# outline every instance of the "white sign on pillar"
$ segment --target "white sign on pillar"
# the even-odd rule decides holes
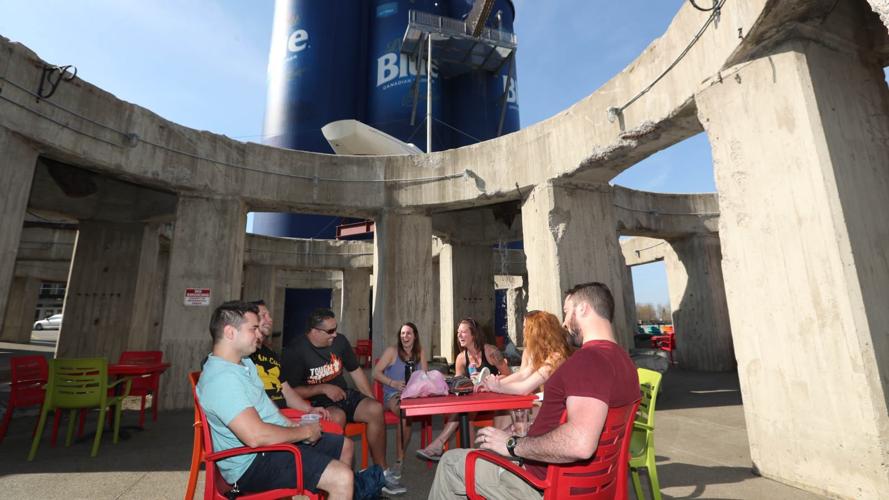
[[[211,292],[210,288],[185,288],[184,303],[185,306],[209,306],[210,302]]]

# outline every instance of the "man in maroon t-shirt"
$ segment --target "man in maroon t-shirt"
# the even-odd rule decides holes
[[[545,478],[547,463],[569,463],[590,458],[594,454],[609,408],[623,406],[639,399],[640,392],[636,368],[626,352],[616,343],[611,323],[614,309],[614,299],[607,286],[600,283],[585,283],[566,291],[563,326],[568,330],[572,343],[580,348],[562,365],[557,369],[545,384],[543,405],[527,437],[510,436],[508,432],[492,427],[480,429],[476,441],[482,448],[525,461],[527,470],[539,478]],[[480,460],[476,462],[476,490],[488,499],[507,498],[540,498],[543,492],[533,488],[521,479],[488,462]],[[429,499],[461,498],[465,496],[464,464],[466,455],[470,450],[456,449],[442,455],[430,493]],[[567,412],[566,424],[559,424],[563,412]]]

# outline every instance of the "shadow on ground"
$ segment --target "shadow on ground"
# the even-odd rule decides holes
[[[737,372],[717,373],[711,373],[688,371],[672,368],[664,376],[660,394],[657,401],[657,410],[667,410],[693,408],[702,408],[722,406],[740,406],[742,401]]]

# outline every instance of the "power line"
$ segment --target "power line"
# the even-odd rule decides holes
[[[712,22],[719,17],[722,8],[727,0],[713,0],[714,6],[708,9],[703,9],[690,0],[693,6],[699,10],[712,12],[704,24],[695,35],[686,47],[668,67],[646,87],[623,105],[619,107],[611,107],[607,110],[609,121],[613,122],[627,108],[648,92],[672,70],[682,60],[701,37]]]

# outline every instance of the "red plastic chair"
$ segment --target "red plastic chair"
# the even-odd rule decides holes
[[[150,393],[152,396],[152,421],[157,421],[158,413],[158,408],[159,372],[145,377],[133,378],[130,396],[141,396],[141,401],[139,421],[139,428],[144,427],[145,406],[147,397]],[[160,351],[126,351],[120,354],[118,364],[154,364],[162,362],[163,353]]]
[[[363,357],[365,358],[363,364],[364,368],[370,368],[372,363],[370,363],[372,356],[372,345],[370,339],[358,339],[355,346],[354,351],[360,362],[360,358]]]
[[[10,358],[11,376],[10,396],[6,411],[0,425],[0,443],[2,443],[8,428],[14,409],[42,405],[45,397],[45,387],[48,377],[48,367],[45,357],[37,355],[31,356],[18,356]]]
[[[628,449],[635,415],[639,404],[639,400],[626,406],[609,409],[599,440],[597,449],[589,460],[565,464],[550,464],[547,469],[547,476],[543,481],[506,458],[488,451],[474,450],[467,455],[465,465],[465,475],[468,498],[475,500],[482,498],[475,490],[475,466],[477,459],[486,460],[515,474],[537,489],[543,490],[543,499],[583,498],[592,500],[601,499],[627,499]],[[563,414],[561,421],[565,423],[567,415]]]
[[[675,333],[672,330],[664,335],[652,336],[650,340],[652,348],[660,349],[664,351],[668,352],[671,365],[675,365],[676,364],[673,358],[673,352],[676,348]]]
[[[252,448],[248,447],[239,447],[220,452],[213,452],[212,437],[210,428],[205,415],[200,406],[195,388],[200,372],[194,372],[188,376],[193,384],[193,392],[196,414],[200,420],[200,428],[202,444],[202,456],[205,466],[205,500],[227,500],[227,494],[231,487],[217,471],[216,462],[229,457],[251,453],[274,451],[286,451],[292,453],[294,457],[296,474],[296,488],[280,488],[259,493],[241,494],[237,498],[244,500],[268,500],[301,495],[314,499],[324,498],[324,494],[316,494],[303,488],[301,457],[300,451],[295,445],[289,444],[272,445]],[[186,499],[193,495],[193,485],[192,493],[186,492]],[[331,428],[324,425],[322,420],[322,429]],[[339,429],[334,423],[334,428]],[[197,436],[194,443],[197,444]]]
[[[199,405],[195,405],[195,410],[193,446],[189,476],[184,500],[193,500],[200,468],[201,460],[203,456],[203,439],[201,413],[199,410]],[[330,421],[322,420],[320,424],[323,432],[335,434],[343,434],[343,429],[336,424]],[[300,418],[304,413],[297,410],[287,409],[282,409],[281,412],[286,417],[294,420]],[[193,393],[194,394],[201,372],[197,371],[189,373],[189,379]]]

